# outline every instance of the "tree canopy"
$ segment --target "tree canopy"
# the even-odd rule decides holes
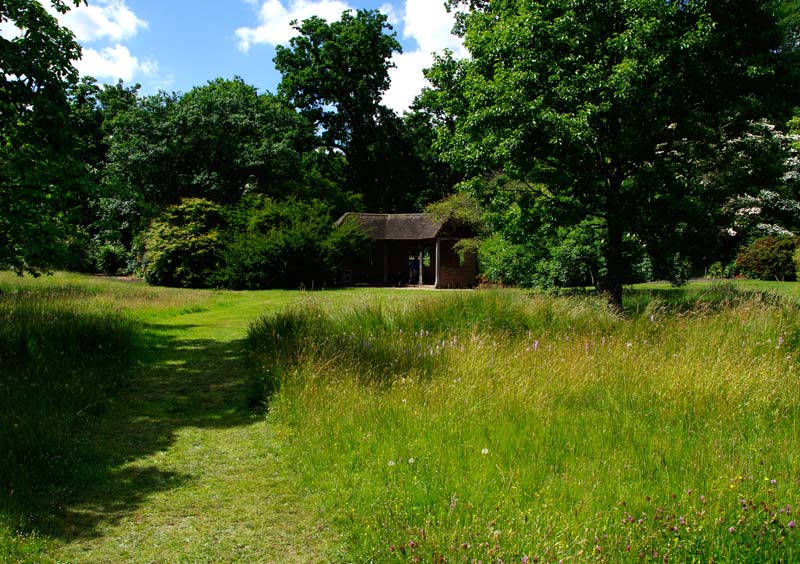
[[[640,240],[663,273],[675,269],[676,256],[693,252],[690,244],[708,238],[714,212],[731,193],[707,189],[701,179],[714,162],[715,149],[764,117],[787,117],[786,111],[797,102],[796,91],[782,82],[794,52],[786,48],[784,31],[770,1],[668,2],[661,0],[617,0],[601,2],[566,0],[497,0],[473,2],[451,1],[449,5],[466,9],[459,25],[471,57],[460,63],[445,55],[428,75],[437,89],[435,101],[456,117],[453,128],[443,130],[447,158],[471,175],[501,172],[516,182],[515,189],[527,193],[528,205],[541,206],[552,220],[561,225],[577,225],[595,218],[606,269],[597,284],[619,307],[626,263],[623,249],[626,236]]]
[[[311,146],[312,130],[297,113],[270,94],[259,94],[255,88],[236,78],[232,80],[216,79],[181,96],[164,93],[144,97],[132,108],[116,117],[110,131],[113,136],[108,159],[110,182],[132,187],[143,195],[146,202],[159,205],[176,204],[183,198],[206,198],[225,205],[237,202],[246,190],[257,193],[291,193],[302,180],[297,178],[301,152]]]
[[[14,38],[0,37],[0,190],[0,267],[33,272],[59,264],[64,258],[71,225],[67,215],[74,196],[72,190],[76,176],[80,175],[81,163],[72,156],[73,147],[68,127],[69,105],[67,101],[67,90],[78,81],[78,74],[71,62],[80,57],[80,49],[71,32],[60,26],[57,21],[37,0],[7,0],[0,3],[0,22],[9,22],[18,32]],[[78,5],[79,1],[51,0],[52,6],[59,12],[67,12],[70,3]]]
[[[364,208],[373,211],[405,211],[415,198],[408,198],[408,186],[421,180],[411,174],[416,166],[408,164],[417,158],[413,141],[408,138],[405,124],[388,108],[381,104],[381,98],[390,85],[389,69],[393,67],[392,55],[402,50],[385,15],[377,11],[344,12],[339,21],[330,23],[318,17],[312,17],[295,26],[299,34],[291,39],[289,47],[277,46],[274,63],[283,76],[277,91],[320,129],[320,145],[329,151],[342,153],[346,160],[345,180],[349,191],[362,195]]]

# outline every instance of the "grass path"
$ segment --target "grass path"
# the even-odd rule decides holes
[[[213,306],[203,311],[162,316],[150,323],[147,330],[149,355],[124,392],[116,399],[89,438],[91,455],[80,462],[71,484],[53,496],[58,504],[46,528],[57,533],[52,555],[57,562],[92,563],[319,562],[331,548],[333,535],[318,518],[312,502],[295,489],[293,478],[281,454],[282,431],[269,421],[262,409],[252,408],[243,340],[249,321],[268,307],[279,307],[284,300],[271,298],[268,304],[252,294],[220,294]],[[295,301],[296,296],[287,293],[284,301]]]

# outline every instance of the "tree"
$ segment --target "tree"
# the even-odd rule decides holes
[[[331,23],[315,16],[294,27],[300,34],[290,40],[290,47],[278,46],[274,61],[277,69],[284,75],[277,91],[319,128],[322,146],[330,152],[345,154],[347,165],[345,176],[348,189],[363,195],[365,207],[373,211],[400,210],[410,204],[409,187],[413,185],[413,175],[422,165],[416,161],[413,144],[408,137],[405,125],[392,111],[381,104],[380,100],[390,84],[388,70],[393,67],[390,57],[401,48],[384,15],[377,11],[359,10],[355,13],[346,10],[339,21]]]
[[[59,264],[65,259],[71,229],[68,217],[75,177],[80,175],[80,164],[73,156],[68,124],[69,107],[66,91],[77,82],[78,74],[71,62],[80,57],[81,51],[71,32],[59,25],[38,0],[6,0],[0,3],[0,23],[13,25],[17,32],[14,38],[0,37],[0,193],[0,268],[13,268],[19,273],[26,271],[35,273]],[[71,4],[78,5],[79,0],[50,0],[52,7],[63,14]]]
[[[216,79],[183,95],[162,93],[141,98],[133,109],[122,112],[114,118],[110,131],[113,135],[109,156],[107,181],[118,186],[125,186],[142,195],[145,202],[160,207],[176,203],[183,198],[203,198],[225,205],[238,202],[245,192],[272,194],[294,193],[302,189],[301,154],[312,146],[313,133],[309,125],[290,108],[270,94],[259,94],[255,88],[236,78],[232,80]]]
[[[444,130],[448,158],[472,176],[499,171],[520,183],[562,226],[601,222],[597,238],[606,268],[597,285],[616,307],[621,307],[624,273],[629,270],[624,251],[625,238],[634,238],[644,246],[657,273],[670,274],[685,266],[685,257],[702,250],[702,241],[717,236],[716,214],[731,192],[707,190],[700,180],[713,161],[716,147],[757,120],[784,112],[796,102],[796,90],[782,83],[793,63],[793,50],[786,48],[784,30],[773,13],[773,2],[745,0],[710,2],[650,0],[612,0],[604,3],[584,0],[452,0],[449,7],[465,6],[458,27],[472,58],[457,63],[444,56],[429,75],[440,91],[439,102],[457,118],[452,130]]]

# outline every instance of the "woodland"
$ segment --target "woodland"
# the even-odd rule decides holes
[[[139,84],[103,84],[74,70],[81,46],[37,1],[4,0],[0,5],[0,18],[21,30],[17,38],[0,40],[0,268],[36,274],[57,269],[143,277],[154,285],[243,289],[300,287],[312,280],[331,279],[345,256],[363,251],[366,237],[352,224],[333,229],[333,223],[343,212],[415,212],[434,205],[475,224],[483,282],[529,287],[594,286],[620,306],[623,284],[664,279],[678,284],[699,275],[795,279],[795,236],[800,228],[798,2],[782,0],[616,0],[602,3],[576,0],[448,0],[448,7],[458,15],[455,29],[471,55],[465,60],[440,52],[426,75],[430,83],[402,117],[382,104],[393,56],[402,49],[386,17],[377,11],[346,12],[334,23],[315,17],[296,23],[298,34],[278,50],[273,62],[283,77],[276,92],[263,92],[239,78],[214,78],[188,91],[142,95]],[[49,0],[61,12],[79,1]]]

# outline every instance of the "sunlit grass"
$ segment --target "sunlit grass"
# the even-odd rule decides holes
[[[260,355],[267,390],[278,390],[271,401],[272,417],[293,429],[291,449],[306,486],[324,496],[326,510],[347,537],[352,561],[409,562],[636,561],[793,561],[799,557],[800,543],[792,511],[800,499],[800,399],[797,394],[800,315],[797,308],[760,295],[742,295],[717,287],[708,300],[690,309],[649,299],[638,315],[617,319],[595,300],[534,297],[509,292],[446,296],[397,307],[366,306],[353,310],[306,307],[263,319],[251,329],[251,345]]]
[[[11,312],[4,330],[18,337],[0,342],[0,356],[17,353],[19,336],[24,334],[25,349],[38,351],[28,364],[40,374],[58,374],[19,401],[22,388],[5,363],[0,368],[15,383],[7,417],[28,408],[32,415],[45,411],[46,420],[25,420],[37,456],[1,467],[26,487],[3,490],[15,505],[0,504],[0,562],[41,564],[106,562],[309,562],[309,554],[323,555],[337,546],[337,540],[296,482],[283,453],[283,429],[265,421],[263,408],[252,404],[249,367],[242,342],[250,322],[262,312],[281,310],[309,295],[300,291],[236,292],[180,290],[149,287],[140,282],[59,273],[35,279],[0,274],[0,310]],[[65,381],[87,393],[74,396],[74,409],[49,413],[46,408],[65,401]],[[323,293],[329,302],[344,304],[362,298],[364,289]],[[114,326],[127,326],[135,331],[135,348],[114,341]],[[93,371],[65,370],[79,362]],[[0,427],[0,440],[9,439],[8,426]],[[392,299],[385,290],[368,293]],[[85,386],[100,381],[101,387]]]
[[[627,315],[618,318],[592,297],[556,298],[512,291],[432,293],[387,289],[251,292],[175,290],[149,287],[137,282],[63,274],[33,279],[0,274],[0,305],[46,304],[47,320],[57,311],[86,320],[111,319],[143,331],[147,351],[136,349],[136,385],[106,411],[96,410],[103,433],[90,435],[97,460],[115,461],[109,468],[85,465],[68,508],[97,521],[77,539],[48,537],[71,523],[63,516],[43,528],[0,517],[0,562],[251,561],[259,554],[275,561],[307,561],[315,551],[324,562],[436,562],[609,561],[759,562],[799,560],[794,523],[799,488],[797,379],[798,315],[795,307],[773,294],[791,295],[791,286],[770,284],[754,293],[735,285],[694,285],[678,290],[648,286],[626,294]],[[244,403],[248,364],[240,354],[248,323],[264,310],[273,314],[255,325],[249,337],[264,391],[272,391],[266,423]],[[40,525],[46,516],[30,505],[26,510]],[[36,314],[24,313],[34,333],[40,329]],[[67,320],[63,336],[82,325]],[[308,504],[317,502],[322,510],[316,520]]]

